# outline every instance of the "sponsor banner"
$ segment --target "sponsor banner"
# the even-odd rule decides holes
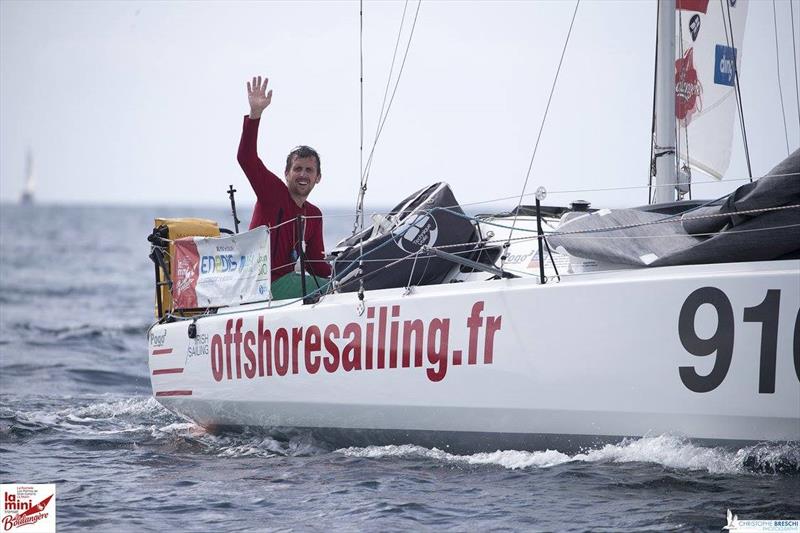
[[[175,309],[229,306],[268,299],[270,295],[269,231],[263,226],[244,233],[222,237],[189,237],[174,240],[174,255],[171,259],[173,287],[172,296]]]
[[[55,484],[1,484],[0,489],[2,500],[2,532],[51,533],[56,532],[56,511]]]
[[[714,83],[727,86],[734,87],[735,83],[736,49],[728,46],[717,44],[715,50],[715,60]]]

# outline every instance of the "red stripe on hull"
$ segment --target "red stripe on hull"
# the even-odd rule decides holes
[[[172,353],[173,350],[170,348],[167,348],[163,349],[157,349],[152,352],[152,355],[164,355]]]
[[[173,390],[171,391],[160,391],[155,393],[155,397],[172,396],[192,396],[192,390]]]
[[[152,374],[154,375],[169,374],[174,374],[181,373],[185,370],[182,368],[164,368],[166,369],[161,369],[153,370]]]

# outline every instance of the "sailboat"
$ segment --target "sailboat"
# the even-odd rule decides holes
[[[31,150],[29,149],[26,155],[26,165],[25,182],[23,190],[20,196],[20,204],[25,205],[31,205],[34,201],[35,179],[34,173],[33,158]]]
[[[691,171],[723,176],[729,159],[746,1],[663,0],[660,4],[651,205],[625,210],[596,209],[583,202],[563,207],[541,206],[547,191],[537,191],[536,206],[518,206],[513,213],[473,217],[461,210],[449,185],[439,182],[412,195],[368,228],[339,243],[333,253],[334,291],[286,303],[270,301],[263,274],[269,271],[269,257],[259,253],[270,229],[218,238],[216,224],[196,220],[158,221],[151,241],[156,265],[158,320],[148,332],[149,362],[154,398],[164,406],[208,428],[253,426],[309,428],[354,442],[413,443],[463,449],[574,447],[621,438],[669,433],[716,442],[800,440],[800,150],[763,177],[716,201],[675,201],[689,191]],[[240,275],[234,297],[220,300],[219,286],[208,275]],[[245,253],[245,240],[262,243]]]

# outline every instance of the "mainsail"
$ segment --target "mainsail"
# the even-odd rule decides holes
[[[737,113],[736,94],[736,72],[740,72],[742,45],[748,6],[747,0],[677,0],[676,5],[678,11],[675,71],[675,108],[677,124],[677,150],[680,160],[691,167],[721,179],[729,166],[735,117]]]

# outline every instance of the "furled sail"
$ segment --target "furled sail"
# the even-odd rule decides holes
[[[737,114],[735,82],[735,73],[741,66],[742,48],[748,5],[747,0],[677,0],[676,5],[678,11],[675,70],[677,135],[678,153],[681,161],[716,178],[721,178],[729,166],[733,134],[734,118]]]

